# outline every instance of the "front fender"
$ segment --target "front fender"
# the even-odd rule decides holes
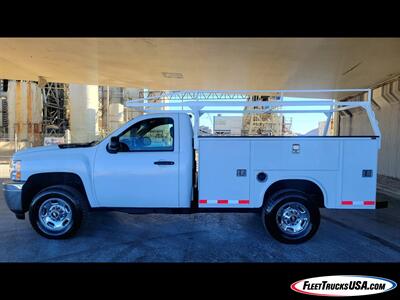
[[[98,206],[93,189],[93,162],[95,150],[95,146],[90,148],[85,148],[59,149],[52,151],[27,153],[24,155],[17,158],[17,159],[21,160],[21,179],[27,181],[31,176],[46,173],[72,173],[80,177],[82,182],[89,202],[91,206]]]

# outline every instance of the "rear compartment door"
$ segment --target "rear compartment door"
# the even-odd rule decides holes
[[[343,208],[375,208],[376,202],[377,165],[378,139],[365,138],[361,139],[353,138],[351,139],[343,140],[342,182],[341,200],[339,199],[338,207]]]

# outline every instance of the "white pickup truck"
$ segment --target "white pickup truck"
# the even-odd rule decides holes
[[[131,120],[102,141],[83,144],[67,144],[32,148],[15,153],[12,160],[11,182],[4,183],[5,198],[10,210],[23,220],[28,211],[31,224],[38,233],[48,238],[57,239],[73,236],[90,210],[105,209],[124,211],[130,213],[188,213],[211,212],[260,212],[265,227],[273,237],[284,243],[300,243],[312,237],[318,229],[320,221],[319,208],[350,209],[376,209],[377,158],[380,140],[378,127],[369,102],[339,102],[333,101],[292,103],[283,101],[250,103],[279,114],[279,107],[295,105],[330,105],[326,115],[330,118],[333,112],[356,107],[364,108],[369,116],[375,136],[260,136],[254,137],[242,136],[198,136],[198,118],[206,104],[200,100],[184,103],[192,109],[194,120],[187,112],[168,110],[157,113],[145,114]],[[221,106],[211,101],[207,106]],[[145,106],[164,105],[157,103],[149,103]],[[242,101],[240,105],[251,105]],[[140,106],[131,102],[131,106]]]

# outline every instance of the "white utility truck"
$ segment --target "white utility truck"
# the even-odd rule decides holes
[[[318,229],[320,221],[319,208],[344,209],[376,209],[377,156],[380,145],[380,132],[371,107],[371,89],[353,89],[348,90],[230,91],[193,91],[165,92],[156,97],[148,97],[127,101],[127,106],[141,108],[145,113],[131,120],[101,141],[82,144],[69,144],[30,148],[15,153],[12,160],[11,182],[4,183],[3,188],[7,204],[19,219],[24,219],[27,211],[32,226],[40,234],[48,238],[57,239],[69,237],[75,233],[90,210],[105,209],[136,213],[260,212],[265,227],[274,238],[284,243],[300,243],[312,237]],[[234,112],[220,107],[254,107],[258,109],[241,110],[247,113],[303,113],[322,112],[326,114],[327,120],[323,136],[199,136],[199,118],[203,113]],[[327,136],[328,126],[334,112],[344,111],[353,108],[360,108],[366,111],[374,134],[369,136]],[[285,101],[282,94],[358,92],[368,94],[368,99],[364,101],[309,100],[305,101]],[[283,97],[276,101],[245,101],[249,95],[262,95],[275,92]],[[315,109],[321,105],[325,109]]]

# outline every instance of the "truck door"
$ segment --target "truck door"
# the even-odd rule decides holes
[[[174,116],[169,117],[152,117],[139,121],[118,135],[120,143],[120,150],[116,153],[110,153],[105,145],[100,144],[96,154],[94,172],[94,185],[97,199],[101,207],[178,207],[179,200],[178,189],[179,151],[178,118]]]

